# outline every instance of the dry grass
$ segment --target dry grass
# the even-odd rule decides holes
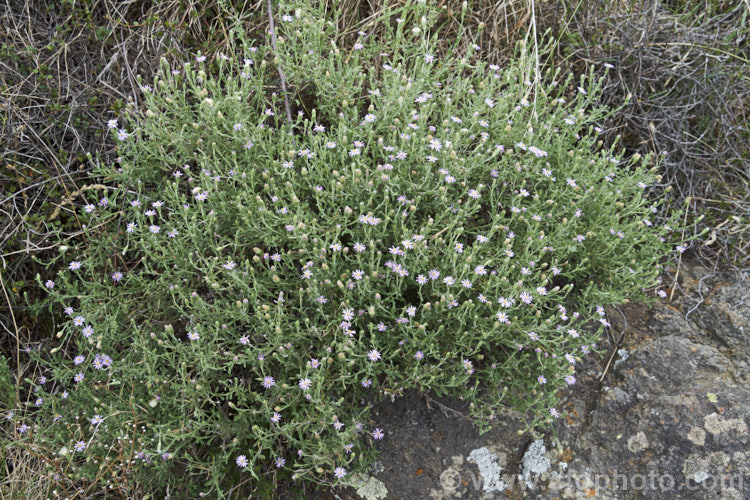
[[[52,494],[52,488],[49,479],[39,474],[41,462],[21,446],[4,448],[0,453],[2,459],[0,476],[6,479],[0,483],[0,498],[13,500],[20,499],[37,499],[50,498]],[[10,442],[18,436],[3,436],[3,441]]]
[[[607,104],[618,109],[610,121],[607,133],[611,140],[620,135],[630,153],[658,153],[663,186],[670,189],[671,207],[684,206],[688,212],[686,221],[693,226],[686,236],[709,232],[691,243],[691,251],[711,268],[718,263],[740,267],[750,265],[750,132],[748,125],[750,105],[750,52],[748,18],[749,5],[745,0],[690,2],[647,0],[616,1],[578,0],[557,3],[545,9],[542,16],[560,39],[556,62],[577,71],[589,63],[614,65],[604,95]]]
[[[467,3],[463,27],[476,37],[476,42],[482,47],[490,62],[500,64],[506,62],[512,53],[516,42],[525,34],[529,22],[532,18],[531,11],[533,0],[502,0],[498,1],[476,0]],[[382,0],[326,0],[328,9],[340,12],[337,22],[338,31],[346,36],[355,36],[358,31],[365,31],[374,35],[380,34],[376,19],[387,9]],[[461,20],[462,16],[462,1],[454,0],[442,0],[431,3],[444,11],[438,24],[446,44],[453,42],[462,30]],[[406,3],[405,0],[387,3],[391,7]]]

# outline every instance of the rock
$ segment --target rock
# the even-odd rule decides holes
[[[388,491],[384,483],[372,476],[367,476],[365,477],[359,477],[353,478],[351,484],[353,488],[355,488],[357,494],[364,500],[381,500],[387,498]]]
[[[628,359],[629,355],[628,351],[625,349],[619,349],[617,352],[619,359],[615,362],[614,367],[616,368],[621,364],[625,362]]]
[[[546,492],[541,487],[537,492],[541,498],[604,496],[619,498],[646,497],[656,499],[750,498],[750,482],[748,478],[748,422],[750,418],[750,395],[744,370],[750,357],[746,332],[750,327],[750,289],[746,280],[726,283],[708,274],[692,280],[697,271],[688,268],[686,278],[702,288],[705,301],[699,306],[684,298],[671,305],[662,302],[655,305],[649,317],[631,337],[627,362],[618,364],[607,377],[608,390],[604,391],[590,415],[590,425],[571,435],[560,445],[570,447],[574,458],[567,466],[568,481],[557,478]]]
[[[543,474],[549,470],[551,464],[549,459],[544,456],[546,449],[543,440],[533,441],[524,455],[522,462],[522,477],[529,488],[533,487],[530,480],[532,474]]]
[[[502,481],[501,474],[502,470],[498,463],[498,457],[489,451],[486,447],[476,449],[472,450],[467,459],[477,464],[482,481],[484,493],[500,492],[506,489],[506,484]]]
[[[691,315],[695,322],[728,358],[732,360],[734,366],[731,374],[737,382],[750,384],[750,367],[748,363],[750,359],[750,290],[746,280],[729,284],[723,283],[717,284],[712,292],[705,299],[704,303],[694,311]]]

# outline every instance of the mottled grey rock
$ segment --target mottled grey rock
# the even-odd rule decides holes
[[[617,352],[619,359],[615,362],[614,367],[616,368],[621,364],[628,360],[629,355],[628,351],[625,349],[619,349]]]
[[[356,493],[364,500],[381,500],[387,498],[388,491],[385,485],[380,481],[374,477],[370,476],[360,477],[362,476],[358,476],[353,478],[350,483],[352,487],[356,489]]]
[[[522,464],[522,476],[528,487],[531,487],[530,479],[532,474],[544,474],[550,467],[550,460],[544,456],[546,449],[543,440],[535,440],[529,447],[523,457]]]
[[[750,367],[748,363],[750,359],[750,289],[746,280],[727,284],[718,284],[701,305],[690,315],[696,324],[713,340],[718,344],[718,348],[733,362],[733,369],[731,375],[739,382],[746,384],[750,383]]]
[[[472,450],[467,459],[472,462],[476,463],[482,479],[484,493],[500,492],[506,489],[507,485],[502,481],[501,474],[502,470],[498,463],[498,457],[489,451],[486,447],[476,449]]]

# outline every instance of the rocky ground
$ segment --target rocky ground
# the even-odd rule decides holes
[[[661,499],[750,498],[750,452],[748,428],[750,411],[750,274],[726,274],[683,262],[675,295],[650,307],[629,305],[610,315],[613,340],[623,339],[619,346],[610,342],[610,354],[580,364],[575,389],[565,395],[564,404],[569,416],[557,422],[555,437],[534,441],[513,414],[506,415],[491,431],[481,436],[464,417],[461,405],[415,393],[377,406],[372,415],[379,426],[390,430],[379,446],[379,466],[350,489],[325,492],[320,498],[357,499],[441,499],[542,498]]]

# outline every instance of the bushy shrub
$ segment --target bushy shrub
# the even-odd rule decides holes
[[[59,254],[65,268],[45,284],[53,304],[67,316],[51,351],[35,354],[48,372],[37,384],[35,443],[45,445],[51,477],[63,488],[106,487],[127,497],[134,488],[182,497],[260,491],[283,479],[335,484],[370,462],[372,441],[389,435],[368,418],[368,402],[412,388],[467,399],[479,423],[489,426],[501,407],[524,411],[532,428],[558,416],[555,392],[575,382],[574,364],[595,348],[607,305],[647,296],[667,252],[669,227],[657,227],[648,220],[655,207],[643,193],[655,178],[644,161],[624,161],[616,151],[600,149],[595,125],[606,111],[595,106],[599,81],[573,82],[553,73],[539,79],[524,52],[509,68],[488,67],[476,45],[467,53],[435,57],[437,30],[431,30],[432,9],[419,4],[388,14],[386,36],[378,41],[363,34],[347,49],[324,16],[302,2],[280,13],[278,50],[241,41],[235,54],[201,56],[177,69],[166,66],[152,86],[143,85],[145,109],[109,125],[121,143],[119,164],[100,169],[111,188],[98,204],[84,207],[79,216],[86,225],[85,238]],[[277,84],[277,64],[296,91],[290,123]]]

